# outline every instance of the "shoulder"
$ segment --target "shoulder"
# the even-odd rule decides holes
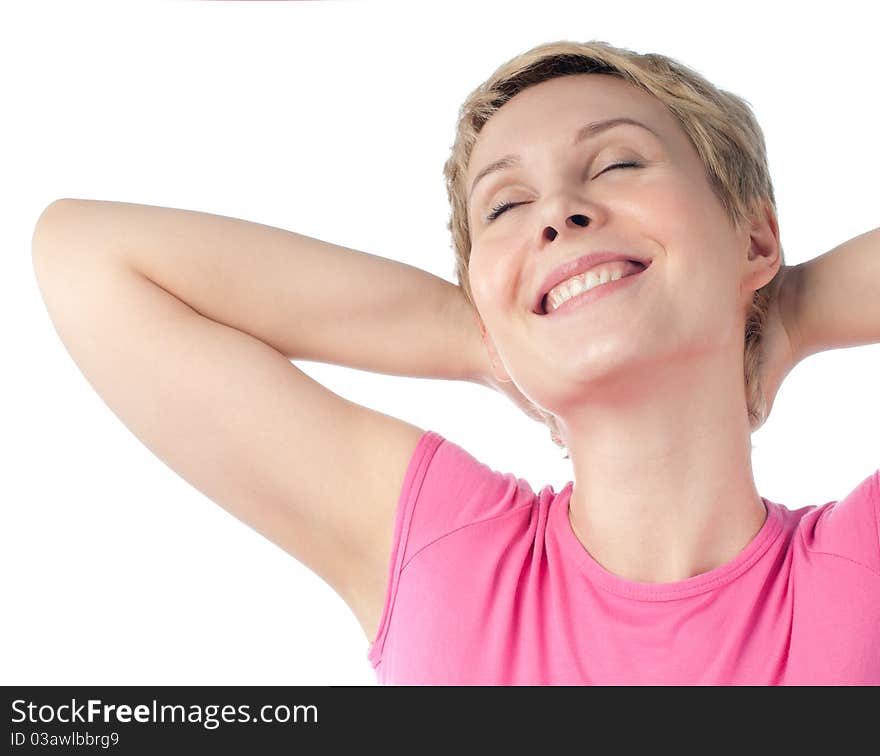
[[[386,639],[393,625],[403,627],[401,639],[413,635],[413,623],[428,623],[435,634],[440,624],[457,614],[445,612],[444,595],[459,611],[465,585],[472,601],[477,601],[481,595],[474,582],[478,574],[492,574],[505,547],[529,536],[530,513],[538,498],[528,482],[509,472],[502,472],[438,433],[429,429],[421,438],[410,460],[397,506],[384,604],[376,636],[368,651],[368,658],[375,668],[383,657]],[[423,599],[426,595],[433,597],[429,603]]]
[[[858,563],[880,575],[880,469],[865,478],[841,499],[812,508],[801,518],[799,525],[800,536],[806,549],[813,553],[839,556]]]
[[[492,519],[522,508],[533,506],[537,498],[534,490],[527,481],[511,472],[504,472],[485,462],[458,444],[433,431],[429,431],[410,465],[399,505],[403,528],[408,532],[403,563],[407,562],[422,549],[447,535],[472,525]]]

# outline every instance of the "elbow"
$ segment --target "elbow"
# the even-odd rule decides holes
[[[31,253],[33,258],[47,250],[57,245],[57,238],[53,230],[57,225],[57,218],[68,209],[71,204],[78,201],[70,198],[62,198],[54,201],[45,208],[37,219],[31,238]]]

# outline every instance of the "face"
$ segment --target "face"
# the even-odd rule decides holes
[[[482,177],[467,201],[472,248],[468,273],[474,301],[486,327],[487,344],[499,368],[528,398],[553,413],[573,397],[626,377],[634,387],[660,365],[673,360],[699,359],[719,350],[743,350],[743,311],[753,291],[771,279],[775,270],[761,271],[749,262],[749,232],[735,231],[710,187],[700,157],[676,120],[660,101],[616,76],[587,74],[558,77],[526,89],[507,102],[485,125],[472,152],[467,173],[467,192],[481,169],[509,153],[522,156],[516,166]],[[563,314],[539,315],[532,311],[543,279],[559,264],[597,250],[623,251],[652,262],[642,274],[606,295]],[[574,134],[587,123],[626,116],[649,126],[619,125],[573,145]],[[494,206],[516,202],[492,221],[488,217]],[[639,167],[609,167],[625,161]]]

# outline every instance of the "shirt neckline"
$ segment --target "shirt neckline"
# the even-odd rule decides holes
[[[618,595],[640,601],[667,601],[685,598],[727,585],[751,567],[769,548],[783,529],[781,506],[761,496],[767,515],[761,528],[741,552],[728,562],[709,571],[680,581],[658,583],[627,580],[612,573],[594,559],[577,537],[572,528],[568,513],[574,481],[570,481],[555,498],[554,521],[557,532],[561,534],[561,545],[568,559],[575,563],[589,580],[605,590]]]

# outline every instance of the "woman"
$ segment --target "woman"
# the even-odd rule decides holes
[[[800,359],[824,348],[880,340],[880,314],[869,296],[871,281],[854,276],[880,244],[875,231],[805,266],[785,267],[762,134],[746,104],[670,58],[639,54],[595,42],[544,44],[504,64],[465,100],[446,173],[459,286],[410,267],[283,230],[207,214],[119,203],[64,200],[51,204],[38,222],[33,241],[37,280],[60,337],[97,392],[144,443],[189,482],[321,576],[351,607],[371,642],[368,654],[380,682],[403,684],[779,684],[880,683],[880,540],[877,536],[878,472],[838,502],[791,511],[758,495],[752,475],[749,436],[765,420],[780,382]],[[289,363],[292,358],[329,362],[386,373],[474,381],[506,393],[569,450],[575,479],[558,492],[491,469],[441,435],[354,404],[328,391]],[[865,309],[834,317],[827,285],[832,280]],[[587,294],[563,283],[573,275],[592,288]]]

